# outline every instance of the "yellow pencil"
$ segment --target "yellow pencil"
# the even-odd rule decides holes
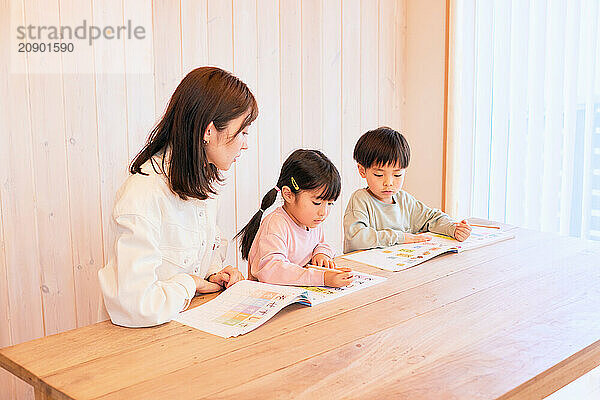
[[[342,269],[334,268],[330,268],[307,264],[306,267],[307,268],[320,270],[332,272],[339,273],[351,272],[351,269],[347,268]]]
[[[491,228],[494,229],[502,229],[498,226],[486,225],[473,224],[469,224],[470,226],[475,227]]]

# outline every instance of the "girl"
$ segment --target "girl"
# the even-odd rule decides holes
[[[229,287],[244,277],[235,267],[222,265],[226,253],[227,241],[222,238],[216,225],[217,206],[215,185],[222,182],[220,171],[228,170],[243,150],[247,149],[247,128],[257,117],[257,105],[254,97],[246,85],[233,75],[218,68],[204,67],[191,71],[180,83],[169,102],[166,112],[151,134],[147,142],[130,166],[131,174],[117,194],[113,212],[117,233],[115,245],[109,262],[98,274],[106,308],[114,324],[131,327],[150,326],[168,322],[187,306],[195,293],[206,293]]]
[[[349,271],[341,272],[337,270],[327,271],[302,268],[309,263],[334,269],[334,251],[324,240],[324,235],[320,225],[329,214],[331,206],[340,194],[341,182],[340,175],[331,161],[321,151],[300,149],[293,152],[284,163],[276,186],[267,193],[262,200],[261,207],[246,226],[236,235],[241,237],[240,247],[243,258],[249,261],[249,275],[256,278],[260,281],[277,284],[342,287],[351,283],[352,277]],[[273,204],[279,191],[285,203],[267,216],[261,224],[262,213]]]

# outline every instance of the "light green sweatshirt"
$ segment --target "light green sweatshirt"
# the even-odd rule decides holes
[[[453,237],[455,229],[454,222],[448,215],[437,209],[430,208],[409,194],[401,190],[393,197],[395,204],[387,204],[375,198],[365,189],[359,189],[351,196],[344,215],[344,252],[388,246],[403,242],[405,233],[429,232],[444,234]]]

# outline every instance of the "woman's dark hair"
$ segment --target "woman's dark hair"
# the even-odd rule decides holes
[[[402,134],[388,127],[379,127],[379,128],[369,131],[361,136],[355,146],[353,156],[354,160],[359,164],[366,168],[370,168],[376,165],[398,165],[403,169],[408,167],[410,160],[410,148],[406,139]]]
[[[277,195],[278,190],[286,186],[294,193],[306,190],[323,189],[317,198],[327,201],[335,201],[339,197],[341,189],[341,179],[338,171],[334,164],[320,151],[315,150],[297,149],[284,162],[275,188],[268,191],[262,200],[260,208],[254,215],[249,222],[234,238],[241,237],[240,248],[243,259],[247,260],[251,246],[259,228],[263,212],[273,205]]]
[[[130,174],[145,174],[140,167],[150,159],[155,172],[156,168],[153,156],[162,151],[170,150],[167,170],[165,170],[165,157],[160,170],[166,174],[170,189],[184,201],[189,197],[204,200],[216,192],[212,186],[215,181],[219,182],[223,180],[217,168],[207,161],[203,136],[208,126],[212,122],[217,130],[222,131],[230,121],[248,113],[243,123],[232,139],[257,118],[258,110],[256,100],[246,84],[230,73],[215,67],[200,67],[187,74],[180,83],[170,99],[166,112],[151,133],[144,146],[130,165]]]

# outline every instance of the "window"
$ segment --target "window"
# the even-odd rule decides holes
[[[541,230],[600,240],[600,43],[599,2],[595,0],[459,0],[452,2],[450,40],[447,209],[455,215],[470,215]]]

